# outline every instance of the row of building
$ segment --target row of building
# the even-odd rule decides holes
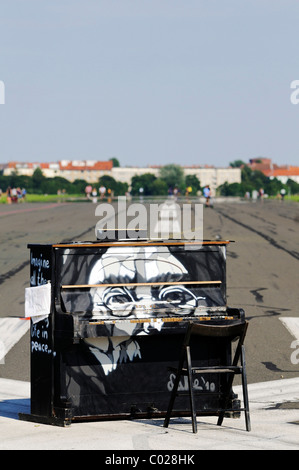
[[[298,183],[299,183],[299,166],[284,165],[280,166],[272,162],[272,160],[267,158],[256,158],[254,159],[250,159],[249,162],[248,167],[255,171],[261,171],[263,174],[271,179],[276,178],[284,184],[290,179]]]
[[[113,161],[76,160],[62,160],[57,162],[45,163],[9,162],[3,169],[3,175],[10,175],[15,172],[20,175],[24,175],[31,176],[36,168],[40,168],[44,176],[48,178],[59,176],[63,177],[73,183],[77,179],[81,179],[91,184],[98,182],[99,178],[104,175],[108,175],[112,177],[117,181],[128,183],[130,185],[133,176],[149,173],[153,174],[157,177],[159,177],[161,167],[157,166],[139,167],[113,167]],[[199,179],[201,186],[209,185],[212,190],[216,190],[216,188],[225,183],[241,183],[241,172],[240,168],[217,168],[209,166],[187,166],[183,168],[185,176],[194,174]]]
[[[151,173],[158,177],[160,172],[161,167],[157,166],[139,167],[114,167],[112,160],[105,161],[85,160],[61,160],[57,162],[43,163],[13,162],[9,163],[3,167],[3,175],[9,175],[15,172],[20,175],[32,176],[34,171],[38,166],[42,171],[44,176],[49,178],[57,176],[63,177],[73,183],[77,179],[82,179],[91,184],[97,183],[100,177],[104,175],[109,175],[117,181],[128,183],[130,185],[133,176]],[[199,180],[202,186],[209,185],[213,191],[218,187],[226,182],[229,184],[241,182],[241,168],[236,168],[228,167],[218,168],[206,165],[202,166],[194,166],[182,166],[185,175],[195,175]],[[289,178],[299,183],[299,167],[287,165],[279,166],[273,163],[271,159],[265,158],[250,159],[248,166],[253,170],[258,170],[262,172],[269,178],[276,178],[285,184]]]

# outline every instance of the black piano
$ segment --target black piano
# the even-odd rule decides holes
[[[170,240],[128,239],[63,243],[46,245],[30,244],[31,287],[48,283],[51,285],[51,310],[49,316],[31,325],[31,413],[20,418],[60,425],[66,425],[78,420],[165,416],[175,375],[168,368],[177,365],[181,345],[188,321],[218,324],[245,321],[243,309],[227,307],[226,290],[226,251],[229,241],[194,241]],[[204,408],[211,410],[218,407],[220,381],[212,376],[194,376],[194,384]],[[219,365],[224,354],[226,359],[231,355],[230,345],[221,348],[198,344],[193,355],[194,364]],[[188,397],[180,396],[176,402],[177,415],[189,415]],[[232,392],[232,406],[238,410],[239,401]],[[181,379],[180,391],[187,390],[188,384]]]

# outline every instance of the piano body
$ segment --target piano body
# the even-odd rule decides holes
[[[229,241],[186,242],[179,240],[128,240],[62,243],[47,245],[29,244],[31,265],[31,286],[51,282],[51,311],[48,317],[31,325],[31,414],[19,416],[24,419],[61,425],[84,419],[106,419],[136,417],[165,416],[175,375],[167,369],[177,365],[187,322],[231,323],[245,320],[243,309],[228,308],[226,297],[226,249]],[[219,408],[219,388],[221,384],[217,377],[195,375],[194,384],[199,393],[198,398],[207,410]],[[193,348],[192,360],[195,365],[219,365],[223,356],[231,358],[231,345],[221,346],[200,343]],[[176,405],[179,415],[189,415],[188,396],[177,398]],[[187,390],[187,383],[182,380],[180,390]],[[239,402],[235,397],[232,401],[238,410]]]

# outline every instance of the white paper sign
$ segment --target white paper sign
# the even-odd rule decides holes
[[[51,282],[43,285],[33,287],[25,288],[25,317],[31,317],[33,324],[44,319],[50,314],[51,306]]]

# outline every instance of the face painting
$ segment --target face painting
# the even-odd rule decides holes
[[[109,318],[110,316],[122,318],[143,318],[158,317],[162,315],[191,315],[200,304],[200,300],[204,300],[206,297],[196,296],[195,291],[174,283],[185,280],[188,272],[178,259],[169,252],[159,252],[156,247],[136,247],[133,253],[128,254],[127,250],[123,252],[107,251],[92,269],[89,280],[89,284],[103,284],[98,287],[91,288],[90,293],[93,305],[92,310],[93,318]],[[174,285],[166,285],[171,281]]]
[[[92,300],[92,319],[115,319],[138,318],[142,319],[153,318],[150,322],[135,323],[119,322],[112,326],[113,336],[106,338],[90,338],[86,341],[91,351],[101,364],[106,375],[115,370],[118,364],[133,360],[141,355],[139,345],[136,336],[148,334],[149,328],[161,329],[162,323],[157,319],[166,315],[189,315],[193,313],[200,302],[205,297],[197,297],[192,291],[181,285],[163,285],[163,282],[176,282],[185,280],[188,272],[181,262],[167,250],[162,252],[155,247],[134,247],[134,251],[128,254],[128,250],[117,249],[109,249],[94,266],[90,273],[89,284],[103,284],[98,287],[91,288],[90,293]],[[129,283],[141,283],[133,286]]]

